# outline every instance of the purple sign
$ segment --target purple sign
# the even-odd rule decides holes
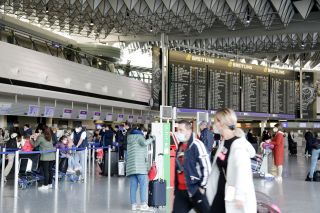
[[[80,110],[79,113],[79,119],[86,119],[87,117],[87,110]]]
[[[128,118],[128,122],[131,123],[133,122],[134,116],[133,115],[129,115]]]
[[[118,122],[122,122],[124,119],[124,115],[122,114],[118,114],[117,120]]]
[[[101,112],[100,111],[96,111],[95,113],[94,111],[93,120],[100,120]]]
[[[72,109],[68,108],[64,108],[63,112],[63,116],[61,117],[66,118],[71,118],[72,113]]]
[[[113,114],[112,113],[108,113],[107,115],[106,113],[106,121],[113,121]]]

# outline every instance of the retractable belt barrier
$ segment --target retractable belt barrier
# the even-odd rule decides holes
[[[94,153],[93,151],[91,156],[91,150],[107,149],[110,150],[114,147],[119,147],[119,145],[109,146],[102,146],[101,147],[99,143],[89,143],[89,146],[85,148],[75,148],[75,147],[63,149],[58,149],[42,151],[21,151],[21,149],[17,148],[1,148],[2,150],[0,153],[1,156],[2,154],[2,163],[1,184],[1,188],[5,187],[4,186],[4,179],[5,155],[11,154],[15,154],[15,168],[14,189],[14,196],[17,197],[18,195],[19,164],[19,155],[21,154],[28,155],[35,154],[56,153],[56,159],[59,158],[59,153],[63,151],[85,151],[85,160],[84,177],[84,181],[86,184],[87,175],[87,171],[88,151],[89,149],[89,157],[90,155],[89,161],[90,159],[95,157]],[[56,160],[55,182],[55,189],[57,189],[58,183],[58,175],[59,161]],[[94,162],[93,164],[93,170],[94,168]],[[90,160],[89,164],[89,166],[91,162]]]

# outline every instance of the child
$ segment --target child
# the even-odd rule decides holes
[[[56,148],[62,150],[60,151],[60,155],[61,161],[59,167],[61,172],[74,173],[74,164],[75,166],[74,159],[72,154],[72,150],[64,150],[69,148],[69,145],[67,136],[62,136],[56,146]]]
[[[21,151],[25,152],[29,152],[33,151],[34,148],[30,142],[30,135],[26,135],[25,138],[24,144],[23,145]]]

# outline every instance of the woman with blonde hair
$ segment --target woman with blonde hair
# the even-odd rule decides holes
[[[209,177],[208,181],[206,194],[211,208],[210,212],[217,212],[221,213],[225,212],[230,213],[256,213],[257,211],[256,200],[252,174],[251,169],[251,163],[250,158],[255,157],[255,151],[251,144],[246,139],[243,131],[236,126],[237,122],[237,117],[235,113],[232,109],[225,108],[217,110],[214,119],[214,132],[221,135],[222,141],[214,157],[214,160],[212,166],[212,171]]]

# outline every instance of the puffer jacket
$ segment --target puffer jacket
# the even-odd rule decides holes
[[[154,140],[151,138],[147,140],[145,139],[143,133],[139,130],[132,130],[127,137],[127,157],[126,172],[126,176],[128,176],[138,174],[147,174],[150,166],[148,163],[147,152],[147,145],[148,145]]]

